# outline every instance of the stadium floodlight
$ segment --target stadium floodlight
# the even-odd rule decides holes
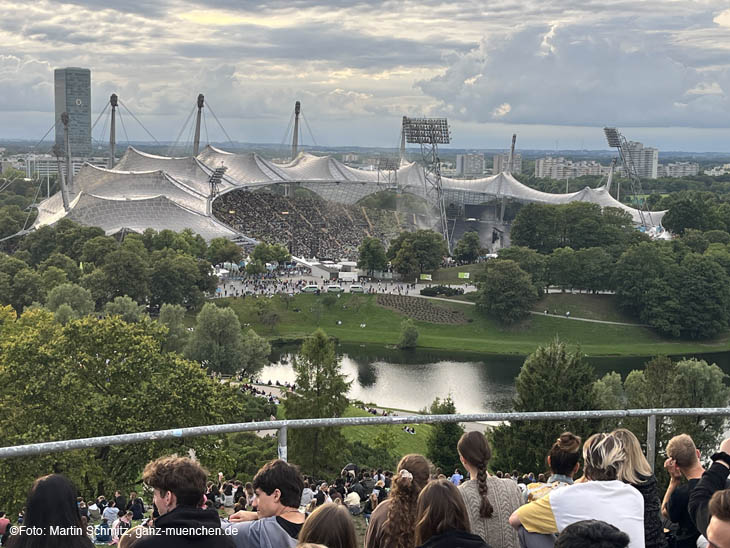
[[[417,144],[446,144],[450,143],[450,133],[447,118],[413,118],[403,117],[403,130],[406,142]]]
[[[397,170],[400,164],[400,160],[398,158],[382,157],[378,159],[378,164],[377,168],[381,171],[393,171]]]
[[[609,146],[613,148],[620,148],[622,144],[621,140],[621,136],[618,131],[617,128],[613,128],[605,127],[604,132]]]

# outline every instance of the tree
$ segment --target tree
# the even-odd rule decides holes
[[[401,330],[400,339],[398,344],[398,348],[403,349],[412,349],[416,347],[419,333],[412,319],[406,318],[401,323]]]
[[[726,385],[727,375],[715,364],[710,365],[705,360],[687,359],[676,362],[665,356],[657,356],[648,361],[642,370],[632,370],[622,384],[619,373],[609,373],[594,383],[594,392],[599,409],[709,407],[726,407],[730,398],[730,389]],[[726,420],[722,417],[677,417],[657,417],[657,445],[655,469],[662,472],[666,443],[674,436],[681,433],[688,433],[703,454],[714,451],[724,435]],[[646,439],[646,419],[607,420],[606,429],[621,426],[629,428],[641,439]]]
[[[41,274],[42,281],[42,285],[47,294],[54,288],[69,281],[65,272],[59,268],[54,266],[50,266]]]
[[[212,303],[206,303],[198,314],[195,328],[189,340],[185,350],[185,356],[205,364],[212,371],[229,374],[233,374],[242,369],[243,364],[247,362],[242,332],[238,317],[230,307],[219,307]]]
[[[576,270],[575,283],[579,288],[595,292],[603,290],[611,289],[611,279],[613,263],[612,258],[606,250],[600,247],[590,247],[592,248],[581,249],[575,253]]]
[[[555,248],[560,247],[560,218],[557,206],[531,203],[521,208],[512,224],[511,235],[512,244],[531,248],[541,253],[547,254],[552,252]]]
[[[571,247],[562,247],[554,250],[548,258],[548,278],[550,283],[560,286],[563,292],[567,289],[571,289],[577,285],[578,271],[578,264],[575,252]]]
[[[384,270],[387,264],[387,260],[384,246],[381,240],[377,238],[365,237],[359,247],[358,254],[359,252],[357,267],[367,271],[369,276],[373,276],[375,270],[380,271]]]
[[[265,338],[258,335],[254,330],[249,328],[244,334],[243,343],[243,360],[240,365],[242,371],[249,376],[254,375],[260,371],[265,365],[269,363],[269,356],[271,352],[271,346]]]
[[[470,231],[465,233],[454,248],[454,256],[459,261],[467,263],[472,263],[476,261],[481,252],[481,245],[478,232]]]
[[[485,271],[478,279],[478,288],[476,305],[481,312],[503,323],[511,324],[527,316],[532,307],[537,300],[537,292],[532,283],[531,277],[518,266],[514,261],[508,260],[487,261]]]
[[[152,306],[160,306],[164,303],[184,305],[188,307],[195,307],[202,303],[203,295],[199,286],[200,274],[196,259],[188,255],[167,248],[163,250],[152,252],[150,258],[149,281],[149,301]]]
[[[261,261],[251,260],[246,266],[245,270],[246,274],[256,276],[254,275],[263,274],[266,270],[265,264],[260,262]]]
[[[547,257],[530,248],[513,245],[507,248],[503,248],[498,251],[498,259],[511,260],[517,263],[521,269],[530,274],[533,284],[538,291],[538,295],[542,295],[547,285]]]
[[[142,321],[147,316],[144,305],[139,305],[130,297],[125,295],[121,297],[115,297],[113,301],[106,303],[104,307],[104,316],[119,316],[124,321],[128,323],[134,323]]]
[[[103,266],[108,256],[116,250],[118,246],[117,240],[109,236],[98,236],[85,242],[83,246],[81,259],[84,264],[90,263],[97,267]]]
[[[443,473],[447,475],[460,465],[460,461],[457,446],[459,440],[464,432],[464,428],[459,423],[435,423],[432,427],[427,439],[427,456],[436,467],[440,468]],[[456,409],[452,397],[448,396],[443,400],[436,398],[427,411],[431,414],[456,414]]]
[[[168,330],[163,343],[162,347],[164,351],[182,353],[188,339],[188,332],[184,322],[186,309],[180,305],[166,303],[161,306],[158,319],[158,323],[165,326]]]
[[[38,273],[29,268],[24,268],[15,274],[12,281],[10,304],[20,313],[24,308],[29,306],[35,302],[42,302],[45,293],[42,286],[42,278]]]
[[[148,286],[149,280],[149,274],[148,255],[144,246],[140,250],[128,237],[119,248],[107,256],[107,259],[102,268],[109,286],[108,291],[110,297],[122,296],[126,295],[138,302],[146,302],[149,292]]]
[[[76,262],[68,256],[56,252],[51,254],[48,258],[41,262],[38,268],[39,273],[42,273],[51,266],[59,268],[65,272],[70,281],[75,282],[79,279],[81,272]]]
[[[686,256],[682,262],[679,272],[678,286],[679,290],[679,302],[681,329],[682,334],[694,339],[701,339],[713,337],[727,329],[730,312],[730,278],[722,267],[709,257],[692,253]]]
[[[208,259],[211,264],[215,265],[227,262],[238,264],[242,257],[242,252],[240,247],[232,241],[225,238],[215,238],[210,241],[208,249]]]
[[[243,395],[234,388],[209,379],[197,364],[184,360],[181,356],[160,351],[165,329],[152,322],[129,324],[116,317],[99,319],[89,316],[61,326],[46,309],[33,309],[16,321],[2,321],[0,344],[0,414],[10,418],[0,431],[0,445],[5,446],[143,431],[256,420],[270,416],[262,399]],[[138,483],[142,468],[150,460],[169,453],[187,454],[193,448],[203,464],[212,469],[231,469],[234,464],[228,455],[229,441],[225,435],[211,439],[203,437],[98,448],[0,461],[0,506],[7,511],[20,508],[25,500],[28,488],[35,478],[55,471],[69,475],[85,497],[131,488]]]
[[[674,202],[662,219],[662,225],[676,234],[684,234],[685,230],[692,228],[700,230],[704,230],[709,226],[706,219],[706,207],[700,200],[685,197]]]
[[[431,230],[418,230],[414,232],[403,232],[391,243],[386,256],[392,263],[396,271],[404,275],[408,275],[434,271],[438,268],[447,252],[446,245],[441,235]]]
[[[265,242],[261,242],[256,246],[251,254],[252,259],[264,265],[267,263],[275,263],[282,264],[290,260],[291,256],[286,247],[277,243],[273,244],[269,244]]]
[[[563,342],[556,339],[546,346],[541,346],[526,359],[516,380],[516,396],[514,402],[514,410],[520,412],[594,410],[596,401],[593,389],[595,378],[594,371],[580,351],[570,351]],[[492,437],[495,456],[491,464],[496,468],[535,471],[543,469],[548,449],[559,435],[566,430],[582,436],[592,433],[595,424],[590,421],[574,420],[555,421],[522,421],[500,426],[493,430]]]
[[[350,384],[341,370],[340,360],[336,353],[334,344],[320,328],[303,342],[298,356],[293,360],[293,367],[296,373],[297,392],[288,392],[283,403],[287,419],[334,417],[342,417],[349,403],[347,396]],[[289,434],[292,460],[298,463],[306,473],[317,474],[336,471],[342,466],[339,457],[340,450],[345,444],[343,436],[338,429],[327,428],[293,429]]]
[[[60,306],[65,304],[69,306],[73,312],[73,318],[79,318],[85,316],[94,312],[95,304],[91,292],[81,286],[71,283],[65,283],[56,287],[49,292],[46,304],[47,308],[53,312],[57,312]]]

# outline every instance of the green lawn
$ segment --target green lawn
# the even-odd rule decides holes
[[[574,294],[568,293],[553,293],[545,295],[532,309],[541,312],[547,309],[550,314],[564,315],[568,310],[573,317],[630,323],[640,323],[637,319],[621,312],[616,305],[616,296],[610,295]]]
[[[526,355],[532,353],[538,345],[544,344],[557,336],[570,344],[579,344],[585,353],[596,356],[683,354],[724,351],[730,348],[727,337],[702,343],[664,339],[648,328],[590,323],[533,315],[517,325],[506,328],[480,315],[473,305],[432,301],[436,306],[451,307],[461,310],[470,321],[465,325],[447,325],[415,322],[420,333],[418,347],[485,353]],[[261,335],[277,342],[294,342],[302,339],[319,327],[342,342],[393,345],[398,342],[403,315],[376,305],[375,296],[343,294],[331,307],[324,306],[323,295],[296,295],[287,308],[280,297],[265,300],[279,314],[280,320],[273,329],[259,323],[255,302],[262,299],[220,299],[213,301],[220,306],[231,306],[238,315],[242,325],[250,325]]]
[[[457,267],[445,268],[441,268],[432,274],[432,280],[434,283],[459,284],[469,283],[474,284],[477,273],[481,273],[485,268],[485,263],[480,263],[478,264],[471,264]],[[458,272],[469,272],[471,277],[467,280],[458,278]]]
[[[396,442],[392,449],[392,453],[401,456],[411,453],[426,454],[426,443],[427,437],[433,426],[425,424],[408,424],[415,429],[416,434],[409,434],[402,430],[404,425],[396,425],[389,427],[394,429]],[[350,442],[359,441],[367,445],[371,444],[373,439],[384,426],[380,425],[376,426],[355,426],[342,428],[342,433]],[[373,416],[365,411],[352,405],[345,413],[345,417]]]

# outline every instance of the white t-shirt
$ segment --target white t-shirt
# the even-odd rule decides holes
[[[629,535],[630,541],[629,548],[644,548],[644,502],[641,493],[633,487],[618,480],[611,481],[593,481],[577,484],[552,491],[546,496],[520,507],[517,511],[521,523],[528,532],[543,533],[559,533],[570,524],[584,520],[600,520],[610,524]]]

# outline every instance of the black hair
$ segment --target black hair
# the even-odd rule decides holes
[[[275,459],[264,465],[257,473],[253,480],[253,485],[254,489],[260,489],[270,496],[277,488],[281,493],[280,502],[285,506],[294,508],[298,508],[304,486],[302,476],[297,467],[286,462],[280,459]]]
[[[596,520],[582,520],[574,523],[565,528],[558,538],[555,544],[555,548],[583,548],[587,547],[596,548],[626,548],[629,544],[630,540],[628,535],[612,525],[602,521]]]

